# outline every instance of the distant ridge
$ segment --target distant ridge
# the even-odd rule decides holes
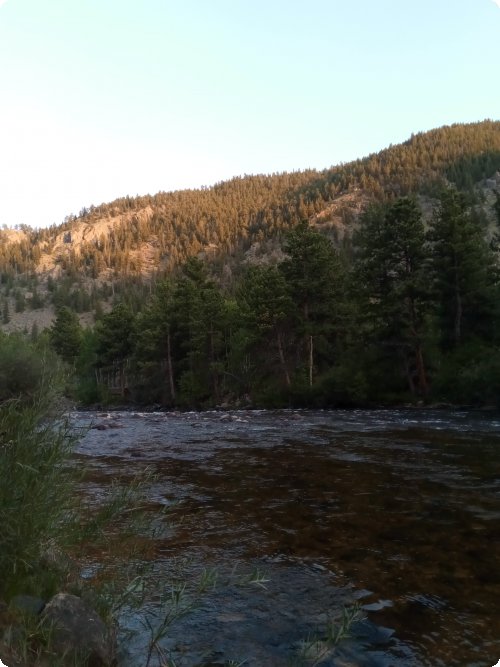
[[[369,202],[411,194],[418,196],[424,208],[444,185],[453,184],[476,200],[490,218],[496,188],[500,188],[500,121],[486,120],[476,123],[451,125],[412,135],[408,140],[357,160],[320,171],[314,170],[236,177],[210,187],[121,198],[82,210],[78,216],[69,216],[62,224],[39,230],[27,228],[0,231],[0,286],[11,310],[18,309],[23,298],[29,303],[54,301],[54,292],[64,288],[64,293],[84,293],[73,306],[81,312],[93,308],[93,294],[100,290],[100,298],[107,298],[105,290],[119,281],[128,280],[144,281],[174,270],[192,256],[209,259],[221,281],[230,281],[232,272],[243,262],[273,261],[281,257],[280,240],[282,233],[304,219],[339,243],[347,243],[359,215]]]

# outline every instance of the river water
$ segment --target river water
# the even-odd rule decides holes
[[[191,568],[218,566],[224,573],[236,564],[242,573],[258,568],[269,581],[264,586],[223,586],[210,593],[195,612],[175,622],[161,644],[178,666],[240,664],[267,667],[298,664],[301,642],[322,635],[328,616],[357,598],[367,618],[353,625],[353,635],[316,664],[340,667],[443,666],[492,667],[500,656],[500,414],[429,410],[347,411],[252,411],[189,413],[74,413],[76,424],[91,427],[79,443],[76,454],[91,470],[86,490],[97,498],[113,477],[124,479],[149,466],[157,476],[149,491],[157,505],[181,501],[175,512],[183,520],[156,543],[155,558],[165,564],[189,555]],[[138,632],[121,659],[124,667],[144,665],[145,637]],[[143,626],[132,618],[123,621],[133,629]]]

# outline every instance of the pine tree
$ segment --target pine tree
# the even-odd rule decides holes
[[[243,327],[246,332],[244,349],[252,354],[256,366],[267,369],[273,368],[277,360],[287,387],[291,387],[291,375],[290,362],[287,357],[290,344],[289,328],[292,320],[293,304],[286,281],[282,273],[274,266],[251,267],[246,273],[238,291],[238,301],[243,321]],[[270,359],[269,350],[275,350]]]
[[[30,338],[32,342],[36,342],[38,340],[39,336],[39,329],[37,321],[35,320],[32,325],[30,334]]]
[[[480,336],[490,340],[493,332],[492,318],[496,318],[498,306],[497,274],[494,254],[485,239],[484,231],[468,207],[464,195],[453,189],[448,189],[441,194],[440,202],[435,212],[428,236],[432,249],[431,277],[433,281],[440,331],[441,345],[444,350],[456,347],[465,339],[472,336]]]
[[[372,206],[363,216],[361,228],[356,240],[358,254],[356,262],[356,267],[361,294],[364,299],[363,308],[368,339],[377,351],[380,358],[389,355],[396,367],[402,365],[410,392],[425,395],[428,391],[427,373],[424,358],[425,327],[428,309],[428,293],[426,275],[426,250],[424,229],[420,210],[414,199],[400,198],[391,205]]]
[[[9,303],[7,298],[5,298],[3,302],[2,313],[2,320],[3,324],[7,324],[10,322],[10,318]]]
[[[96,366],[101,372],[101,377],[109,386],[117,387],[124,396],[127,383],[126,370],[127,363],[133,349],[132,338],[134,327],[134,316],[130,309],[125,303],[120,302],[111,311],[103,316],[97,323],[95,329],[96,343]]]
[[[78,319],[77,315],[66,306],[62,306],[56,310],[56,317],[49,331],[49,339],[52,347],[67,363],[74,364],[80,352],[82,333],[82,329]]]
[[[302,222],[287,234],[285,238],[284,247],[287,257],[280,266],[280,270],[285,278],[291,298],[296,306],[298,318],[296,324],[298,334],[302,337],[304,353],[302,357],[302,366],[307,369],[308,384],[312,387],[314,380],[315,356],[315,341],[327,338],[333,333],[331,328],[334,315],[335,300],[338,290],[340,265],[337,251],[328,239],[310,227],[307,222]]]
[[[14,296],[15,300],[15,312],[17,313],[21,313],[25,311],[26,304],[26,300],[24,294],[21,290],[22,289],[17,289]]]
[[[139,371],[139,382],[143,388],[142,393],[148,395],[150,400],[159,400],[163,403],[174,403],[176,398],[176,376],[174,367],[173,348],[173,285],[171,281],[162,281],[156,287],[154,294],[144,310],[138,316],[135,323],[134,344],[134,359]]]
[[[175,345],[181,361],[181,375],[179,382],[184,397],[199,403],[209,400],[210,396],[218,403],[221,397],[226,352],[225,337],[225,303],[219,289],[208,275],[206,265],[198,258],[191,258],[183,267],[182,274],[176,282],[172,298],[172,305],[174,312],[173,325],[175,329]]]
[[[500,191],[497,190],[496,192],[495,190],[496,200],[494,204],[494,210],[496,214],[497,218],[497,223],[500,227]]]

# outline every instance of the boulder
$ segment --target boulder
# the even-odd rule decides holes
[[[95,611],[85,601],[78,597],[67,593],[59,593],[48,602],[41,615],[43,624],[51,627],[51,649],[61,655],[75,656],[87,656],[89,667],[107,667],[114,664],[116,651],[114,634],[107,627]]]

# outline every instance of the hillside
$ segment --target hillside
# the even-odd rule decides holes
[[[407,141],[356,161],[324,170],[238,177],[207,188],[120,199],[84,210],[77,216],[69,216],[62,225],[40,230],[0,230],[0,269],[4,327],[29,328],[37,320],[36,311],[45,311],[39,322],[44,327],[50,320],[51,305],[65,303],[81,314],[107,303],[113,290],[120,289],[120,283],[141,284],[154,277],[174,270],[192,256],[208,257],[221,281],[229,281],[242,262],[255,262],[280,257],[280,236],[304,218],[339,244],[348,241],[360,213],[370,201],[388,199],[407,194],[418,194],[425,213],[439,189],[450,182],[470,194],[487,221],[494,199],[493,190],[500,185],[500,122],[487,120],[479,123],[453,125],[414,135]]]

